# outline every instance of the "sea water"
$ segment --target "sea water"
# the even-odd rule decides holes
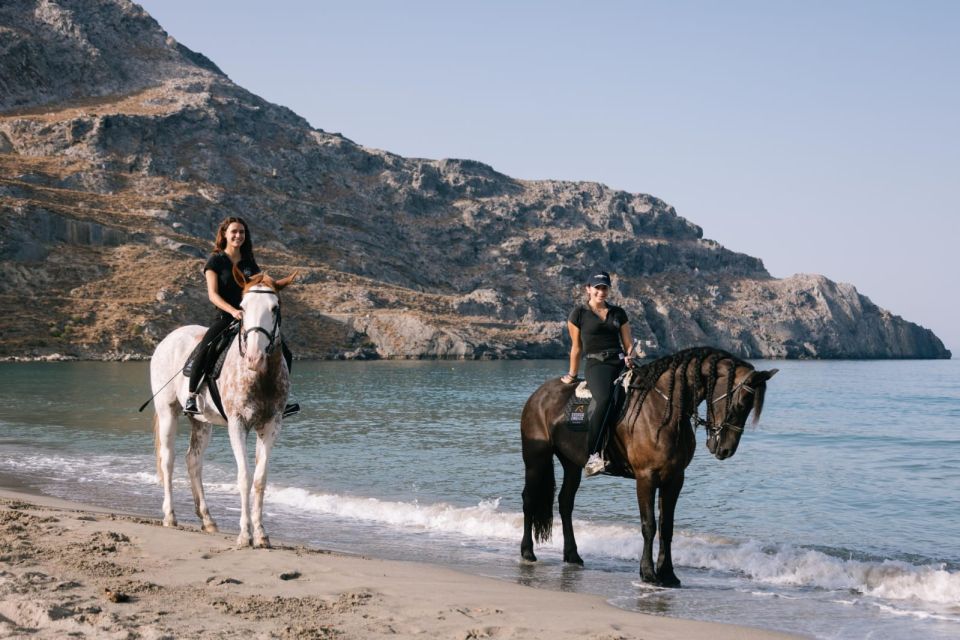
[[[733,459],[717,461],[700,442],[677,507],[674,559],[683,589],[656,589],[640,582],[638,557],[642,544],[633,482],[604,476],[584,480],[576,500],[575,527],[584,568],[563,564],[559,522],[553,540],[536,548],[537,564],[520,560],[522,468],[518,419],[525,400],[543,381],[566,371],[564,362],[387,362],[295,362],[292,387],[304,413],[286,422],[271,456],[264,525],[274,540],[397,559],[428,561],[539,588],[602,594],[614,606],[651,614],[743,624],[825,638],[956,638],[960,636],[960,369],[958,361],[756,361],[756,367],[781,369],[768,385],[767,401],[759,426],[749,426]],[[149,396],[147,363],[0,363],[0,484],[159,518],[162,493],[156,481],[151,409],[139,414],[135,409]],[[211,511],[223,530],[236,531],[239,512],[235,467],[225,430],[217,429],[204,468]],[[183,460],[189,431],[184,420],[178,439],[174,505],[181,523],[196,523]]]

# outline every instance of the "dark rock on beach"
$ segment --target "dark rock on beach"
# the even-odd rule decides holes
[[[607,264],[614,276],[613,297],[622,303],[647,354],[655,356],[700,343],[720,347],[745,357],[830,358],[943,358],[951,355],[932,332],[882,309],[851,287],[812,274],[772,279],[760,259],[726,250],[657,197],[616,191],[596,182],[518,181],[474,160],[403,158],[312,127],[304,119],[237,86],[206,57],[179,44],[139,6],[125,0],[13,0],[0,4],[0,299],[9,319],[0,330],[0,358],[145,358],[164,335],[179,324],[205,324],[211,314],[199,272],[218,220],[240,214],[251,224],[260,263],[277,276],[299,269],[302,279],[285,293],[284,329],[299,358],[519,358],[564,356],[566,314],[579,297],[584,265]]]

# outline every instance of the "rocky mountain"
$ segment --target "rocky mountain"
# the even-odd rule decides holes
[[[199,272],[218,221],[228,215],[241,215],[250,223],[259,262],[276,276],[298,269],[303,278],[285,292],[284,329],[298,357],[507,358],[564,356],[565,316],[582,294],[580,284],[595,265],[605,265],[614,275],[613,297],[627,308],[635,334],[651,357],[695,344],[711,344],[746,357],[831,358],[942,358],[951,355],[933,333],[877,307],[853,287],[813,275],[772,279],[759,259],[726,250],[656,197],[617,191],[593,182],[517,181],[477,161],[412,159],[361,146],[340,135],[315,129],[290,110],[265,101],[231,82],[209,59],[177,43],[140,6],[125,0],[5,0],[0,8],[0,300],[6,320],[0,329],[0,357],[144,358],[168,331],[183,323],[205,323],[211,314]]]

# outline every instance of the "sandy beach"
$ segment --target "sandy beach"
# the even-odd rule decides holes
[[[0,488],[0,636],[34,638],[86,637],[105,638],[404,638],[588,638],[596,640],[639,639],[766,639],[796,637],[743,627],[648,616],[614,608],[596,596],[548,591],[461,573],[428,564],[390,561],[278,544],[270,550],[236,549],[234,535],[202,533],[191,527],[163,528],[157,520]]]

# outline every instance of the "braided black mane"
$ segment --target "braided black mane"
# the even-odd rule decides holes
[[[670,399],[659,428],[666,426],[675,416],[675,408],[682,414],[696,408],[691,406],[700,392],[701,378],[700,372],[705,362],[709,368],[705,383],[705,397],[709,398],[713,397],[718,379],[718,363],[723,360],[731,360],[734,367],[742,365],[753,368],[750,364],[725,351],[710,347],[692,347],[656,360],[636,369],[630,383],[630,389],[638,394],[632,405],[631,413],[639,414],[646,397],[663,374],[672,371],[669,381],[669,388],[664,394]],[[729,404],[735,376],[731,375],[727,377],[727,405]],[[710,420],[716,409],[711,403],[707,405],[707,419]]]

